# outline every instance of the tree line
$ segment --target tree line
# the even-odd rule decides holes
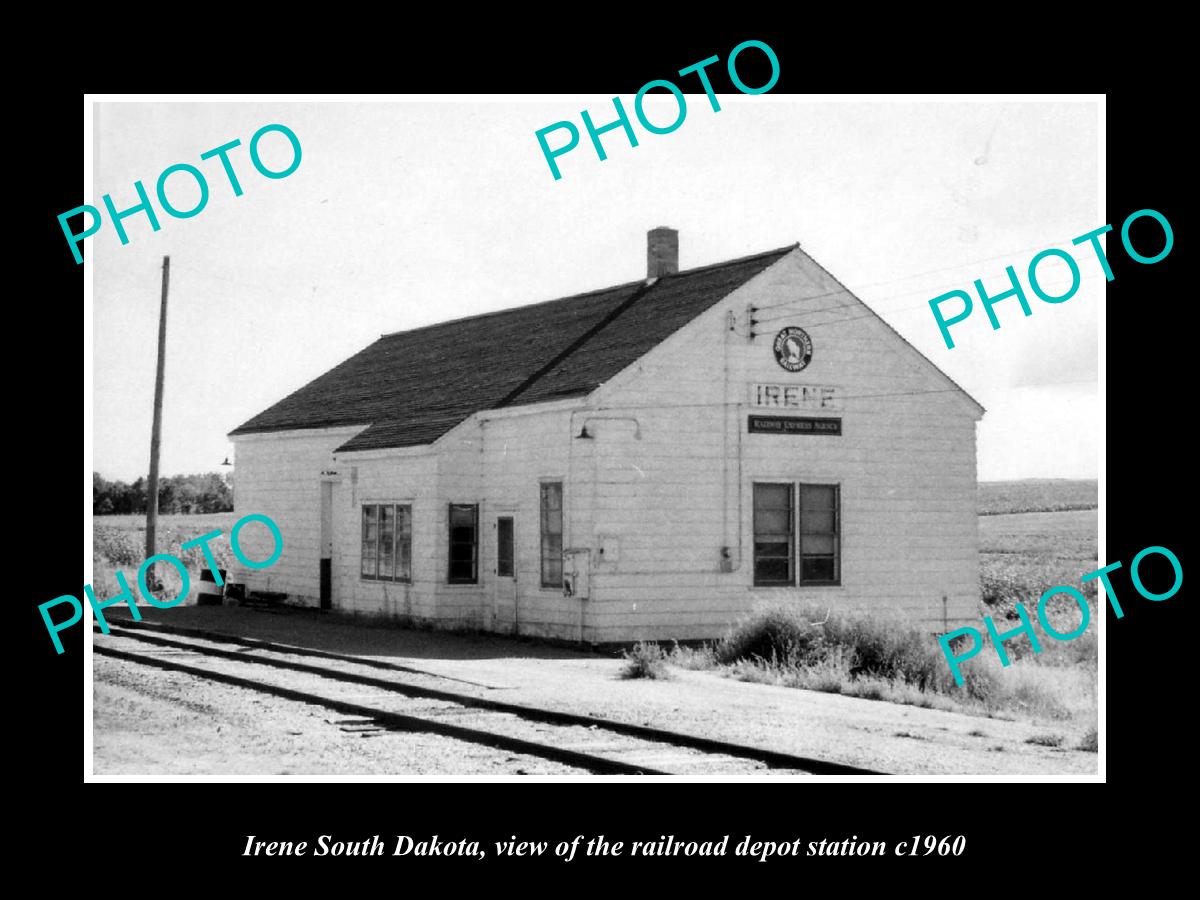
[[[159,512],[164,513],[204,513],[233,511],[232,473],[225,475],[214,473],[170,476],[159,479]],[[145,513],[147,508],[147,478],[139,477],[131,485],[121,481],[109,481],[95,471],[93,477],[93,515]]]

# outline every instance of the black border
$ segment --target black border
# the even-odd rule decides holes
[[[852,863],[856,889],[876,870],[969,891],[1001,870],[1021,884],[1011,869],[1030,854],[1097,867],[1092,842],[1121,842],[1132,828],[1160,864],[1184,818],[1156,818],[1152,798],[1172,795],[1190,744],[1189,654],[1171,640],[1192,635],[1185,590],[1161,604],[1137,599],[1124,569],[1113,576],[1126,616],[1107,615],[1107,779],[1120,792],[1136,789],[1139,797],[1100,803],[1095,786],[909,784],[871,789],[844,785],[474,785],[83,785],[80,747],[82,631],[64,632],[65,655],[50,648],[35,603],[79,589],[79,572],[60,540],[62,511],[74,508],[79,445],[66,434],[67,353],[57,346],[65,315],[81,296],[82,271],[65,252],[55,215],[79,204],[79,90],[61,75],[15,112],[39,137],[21,183],[19,247],[26,289],[18,301],[21,333],[38,352],[13,382],[14,454],[40,489],[23,503],[19,601],[27,625],[18,703],[21,739],[11,740],[30,799],[22,801],[17,818],[36,853],[22,855],[27,866],[67,860],[67,841],[116,851],[129,865],[87,866],[90,877],[114,882],[159,871],[202,888],[223,887],[245,877],[269,879],[270,885],[353,886],[367,869],[406,890],[417,890],[433,866],[456,877],[456,887],[497,867],[519,875],[530,862],[499,860],[485,870],[449,860],[321,867],[237,856],[248,832],[286,838],[333,832],[345,837],[399,833],[557,840],[582,832],[621,838],[749,833],[779,840],[802,834],[890,839],[913,833],[967,834],[969,850],[963,858],[889,862],[882,870],[858,860],[831,861],[840,875]],[[1183,200],[1187,115],[1162,70],[1165,50],[1141,70],[1141,48],[1129,59],[1114,33],[1122,65],[1064,52],[1040,52],[1032,65],[1021,64],[1029,34],[994,20],[932,46],[898,38],[885,54],[857,31],[838,29],[834,49],[818,48],[819,26],[782,22],[770,27],[715,23],[692,33],[634,18],[619,35],[531,34],[526,41],[428,31],[400,42],[363,34],[363,22],[332,22],[325,40],[264,41],[251,67],[177,66],[178,72],[106,69],[89,85],[107,91],[122,76],[128,89],[164,91],[329,90],[330,65],[309,65],[331,46],[354,47],[337,87],[434,92],[494,92],[594,92],[630,95],[644,82],[755,36],[777,49],[783,73],[774,91],[1111,91],[1107,111],[1109,257],[1116,278],[1108,287],[1107,561],[1128,561],[1148,544],[1170,547],[1187,570],[1184,493],[1190,482],[1189,384],[1191,294],[1181,283],[1192,257],[1190,208]],[[622,878],[621,886],[655,890],[707,879],[714,866],[746,876],[784,874],[788,890],[822,883],[832,870],[805,860],[760,865],[728,858],[712,862],[660,860],[653,865],[591,861],[583,871]],[[1167,215],[1177,241],[1169,259],[1142,267],[1122,256],[1117,235],[1125,215],[1148,206]],[[1056,22],[1042,10],[1037,33],[1076,40],[1086,9]],[[137,46],[137,36],[91,34],[88,42]],[[563,14],[550,13],[534,27],[558,28]],[[93,59],[64,44],[54,57]],[[574,863],[556,889],[573,888]],[[1113,821],[1135,803],[1139,816]],[[628,882],[639,869],[654,881]]]

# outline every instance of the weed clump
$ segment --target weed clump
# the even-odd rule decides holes
[[[714,650],[716,661],[726,665],[747,661],[781,667],[801,665],[818,662],[826,653],[824,634],[810,614],[774,607],[741,622],[716,644]]]
[[[647,642],[637,642],[632,649],[624,652],[626,664],[621,673],[621,677],[627,679],[638,679],[643,678],[664,680],[670,677],[666,662],[666,654],[658,644]]]
[[[1077,746],[1077,749],[1086,752],[1098,752],[1098,731],[1096,727],[1091,727],[1085,734]]]
[[[1026,739],[1025,743],[1037,746],[1056,748],[1062,745],[1064,739],[1061,735],[1051,734],[1042,734],[1038,735],[1034,735]]]
[[[1043,659],[1032,655],[1003,668],[996,659],[981,655],[962,667],[963,685],[957,685],[934,634],[886,617],[844,614],[823,609],[776,606],[763,609],[737,623],[718,641],[700,649],[676,647],[667,658],[689,668],[718,668],[738,680],[783,685],[873,700],[884,700],[925,707],[1045,720],[1079,719],[1094,710],[1094,642],[1080,639],[1067,651]]]

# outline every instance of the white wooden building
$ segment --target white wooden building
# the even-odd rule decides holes
[[[895,617],[933,632],[978,619],[975,427],[983,408],[797,246],[678,272],[678,234],[660,227],[649,233],[647,279],[581,295],[384,336],[366,349],[236,429],[236,510],[272,516],[285,538],[281,559],[262,572],[235,571],[231,580],[289,595],[290,602],[411,620],[596,642],[714,637],[759,604],[798,603]],[[251,555],[269,556],[269,538],[257,549],[249,528],[242,539]]]

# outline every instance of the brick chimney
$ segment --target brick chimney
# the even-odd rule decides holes
[[[668,227],[658,227],[648,231],[648,280],[677,273],[679,268],[678,261],[678,231]]]

